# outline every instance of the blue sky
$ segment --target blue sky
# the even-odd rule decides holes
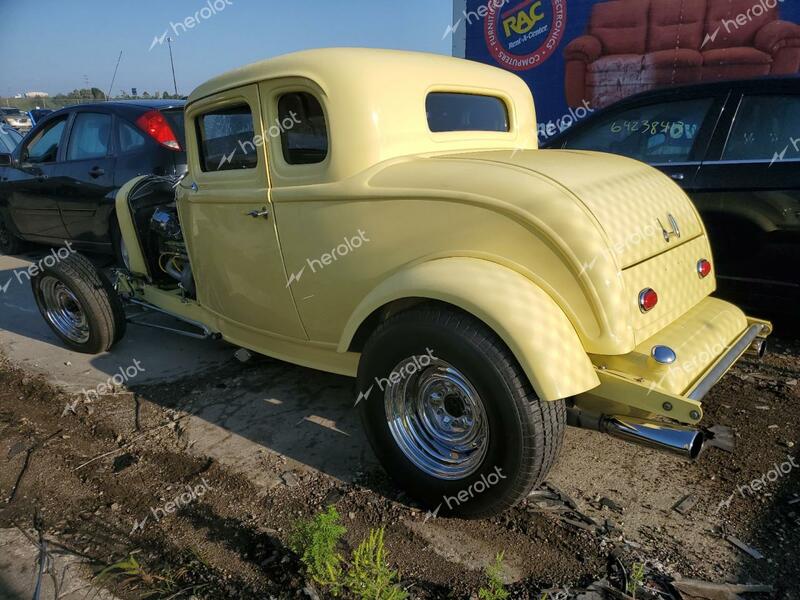
[[[441,39],[452,18],[452,0],[235,0],[215,0],[223,9],[212,15],[206,10],[190,30],[179,24],[214,0],[0,0],[0,20],[4,25],[0,40],[0,56],[4,57],[0,75],[0,96],[28,91],[65,92],[84,87],[87,76],[90,85],[107,91],[120,50],[124,51],[113,94],[135,87],[140,91],[173,91],[167,44],[149,46],[166,31],[172,38],[179,93],[186,94],[209,77],[247,63],[296,50],[318,47],[355,46],[397,48],[450,54],[451,38]]]

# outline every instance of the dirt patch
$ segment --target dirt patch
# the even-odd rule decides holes
[[[331,448],[303,448],[303,437],[275,433],[237,446],[229,426],[239,398],[277,384],[298,396],[326,394],[350,398],[352,381],[312,372],[268,359],[230,365],[203,377],[146,387],[85,403],[6,363],[0,365],[0,527],[30,530],[38,510],[47,536],[90,562],[95,571],[134,555],[143,572],[124,585],[119,577],[103,583],[121,598],[139,598],[145,591],[211,598],[303,597],[308,583],[296,556],[286,548],[293,523],[334,504],[348,529],[343,552],[349,552],[374,527],[385,526],[389,560],[414,598],[465,598],[484,583],[483,569],[498,551],[506,552],[506,575],[516,596],[526,598],[545,589],[583,589],[605,576],[620,587],[633,562],[647,563],[649,585],[666,591],[668,578],[681,575],[720,581],[772,583],[779,598],[798,598],[800,571],[795,556],[799,541],[798,468],[769,481],[769,471],[795,456],[800,434],[799,345],[780,342],[764,363],[744,362],[722,381],[705,401],[706,421],[734,427],[737,447],[730,455],[714,448],[693,464],[590,432],[568,431],[564,453],[550,480],[571,496],[567,507],[552,493],[544,503],[538,496],[492,520],[466,521],[438,518],[415,505],[370,462],[354,467],[349,478],[302,466],[290,456],[320,458]],[[735,537],[765,555],[758,561],[732,545],[727,536]],[[280,413],[295,414],[276,398],[256,399]],[[355,454],[366,452],[352,436],[338,435],[331,444],[345,439]],[[694,505],[681,515],[672,506],[687,496],[694,496]],[[765,481],[763,489],[740,493],[739,488],[759,478]],[[335,418],[318,414],[318,424],[335,429],[341,426]],[[199,419],[219,430],[219,438],[209,441]],[[248,452],[239,462],[228,458],[231,452]],[[289,453],[284,445],[292,442],[301,450]]]

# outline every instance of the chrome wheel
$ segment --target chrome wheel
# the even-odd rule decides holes
[[[406,358],[393,369],[384,395],[385,409],[389,428],[395,441],[406,457],[417,467],[427,474],[440,479],[455,480],[466,478],[478,470],[486,455],[489,439],[489,425],[484,405],[477,391],[464,375],[445,361],[425,356]]]
[[[79,301],[73,292],[61,281],[51,276],[44,276],[40,283],[40,292],[46,318],[54,328],[66,338],[75,343],[82,344],[89,340],[90,332],[88,321]]]

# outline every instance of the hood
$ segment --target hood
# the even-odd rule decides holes
[[[525,150],[516,152],[496,151],[448,155],[450,159],[460,158],[498,163],[530,171],[557,184],[573,195],[592,215],[609,240],[609,246],[620,268],[628,268],[690,241],[704,233],[703,225],[693,204],[684,191],[665,175],[648,165],[620,156],[593,152],[562,150]]]

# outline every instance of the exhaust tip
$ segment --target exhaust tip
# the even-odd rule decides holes
[[[689,445],[688,452],[688,456],[691,460],[695,460],[700,456],[704,449],[706,440],[704,433],[702,431],[698,431],[697,435],[691,441]]]
[[[763,359],[767,352],[768,348],[768,343],[766,338],[756,338],[748,349],[746,353],[747,354],[756,358],[759,360]]]
[[[676,454],[692,460],[697,459],[703,450],[706,439],[704,432],[695,428],[652,421],[626,416],[607,416],[602,419],[601,430],[612,436],[641,445]]]

